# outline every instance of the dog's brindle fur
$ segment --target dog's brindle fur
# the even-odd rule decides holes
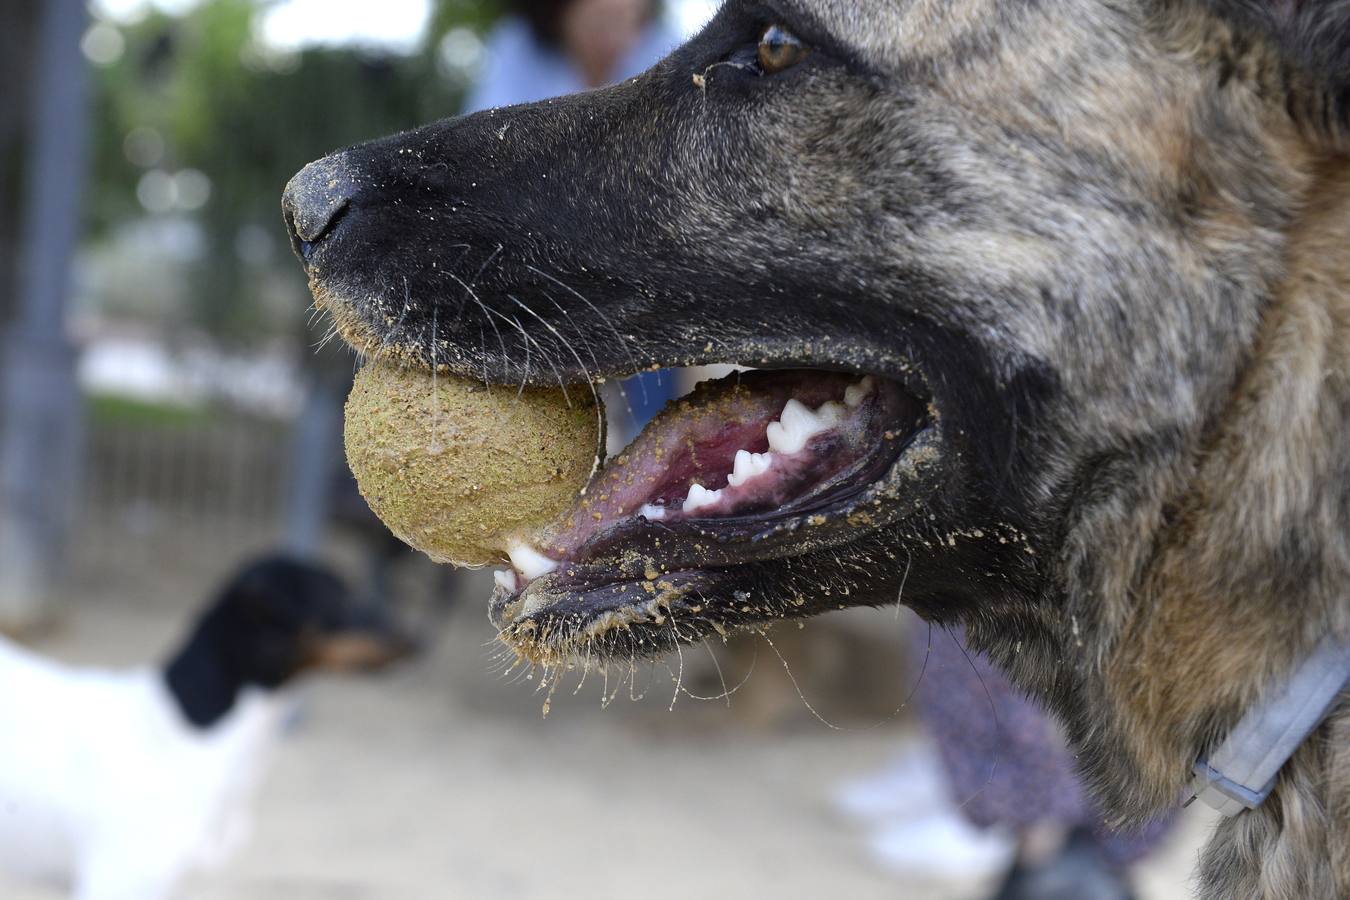
[[[1119,824],[1138,823],[1181,800],[1191,765],[1323,634],[1350,632],[1350,2],[1274,0],[777,0],[769,6],[732,0],[702,34],[648,74],[613,89],[441,123],[327,158],[288,190],[288,216],[300,236],[324,242],[307,254],[313,285],[352,342],[498,382],[572,380],[703,361],[814,365],[899,375],[918,368],[940,419],[940,475],[914,498],[897,489],[874,518],[851,517],[821,537],[707,572],[700,595],[734,623],[748,585],[759,587],[752,618],[805,615],[842,605],[904,600],[932,620],[965,623],[970,639],[1063,716],[1089,781]],[[1203,898],[1350,897],[1350,704],[1345,697],[1293,758],[1263,806],[1222,822],[1200,863]],[[784,22],[816,48],[803,64],[774,76],[746,71],[746,49],[768,22]],[[346,207],[339,225],[325,226],[339,199]]]

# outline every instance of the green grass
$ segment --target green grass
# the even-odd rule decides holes
[[[92,394],[85,397],[87,413],[92,424],[154,425],[188,425],[203,424],[212,417],[209,408],[183,406],[144,400],[119,395],[105,394]]]

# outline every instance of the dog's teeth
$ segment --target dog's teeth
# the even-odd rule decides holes
[[[787,428],[798,431],[809,431],[817,426],[817,421],[814,413],[797,399],[791,399],[786,404],[780,416],[780,422]]]
[[[750,468],[750,453],[745,450],[740,450],[735,455],[733,471],[728,477],[728,485],[734,487],[740,486],[750,476],[749,472]]]
[[[793,399],[787,402],[778,422],[771,423],[766,431],[770,448],[774,451],[785,454],[794,454],[801,451],[810,437],[826,429],[828,425],[820,420],[811,410],[797,400]]]
[[[644,504],[640,510],[639,514],[650,521],[659,521],[665,518],[666,514],[666,508],[652,504]]]
[[[557,569],[558,562],[540,553],[526,544],[518,544],[508,550],[508,555],[515,569],[529,581],[547,574]]]
[[[498,570],[494,572],[494,580],[497,585],[509,592],[515,592],[518,588],[518,580],[515,571],[511,570]]]
[[[831,401],[824,404],[816,410],[816,416],[819,422],[828,427],[833,427],[843,421],[847,414],[847,407],[837,402]]]
[[[741,450],[736,453],[733,472],[728,478],[728,485],[732,487],[738,487],[751,479],[768,471],[772,463],[772,453],[753,454],[745,450]]]
[[[722,494],[722,490],[708,490],[695,482],[690,488],[682,508],[683,513],[691,513],[702,508],[713,505],[720,501]]]
[[[850,408],[857,408],[872,391],[875,385],[875,378],[869,375],[860,380],[857,384],[851,385],[846,388],[844,398],[845,404]]]

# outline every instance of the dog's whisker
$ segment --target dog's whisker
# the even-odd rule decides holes
[[[520,332],[525,343],[527,365],[530,358],[529,348],[532,343],[538,350],[540,356],[552,370],[562,392],[566,403],[570,407],[571,403],[566,384],[553,360],[553,354],[549,354],[538,340],[526,330],[517,318],[510,317],[484,306],[484,310],[490,314],[501,318]],[[518,391],[517,397],[523,392],[525,385],[523,381],[521,387]]]
[[[477,296],[473,296],[473,302],[486,314],[485,318],[489,326],[493,331],[497,341],[501,355],[503,376],[507,376],[513,367],[503,336],[493,317],[493,312]]]
[[[814,707],[805,696],[795,676],[792,672],[789,663],[763,629],[758,627],[755,631],[760,635],[773,651],[781,663],[788,678],[799,698],[811,715],[824,725],[832,730],[845,731],[842,727],[824,718]]]
[[[431,406],[432,413],[431,432],[434,451],[440,449],[440,435],[438,419],[439,411],[439,370],[437,354],[438,348],[438,328],[437,317],[438,307],[433,307],[431,342],[432,399]]]
[[[589,299],[569,285],[552,275],[532,265],[527,264],[527,268],[542,277],[555,284],[574,296],[587,306],[604,324],[614,335],[634,371],[638,373],[642,368],[628,346],[632,338],[625,338],[614,324],[613,320]],[[643,403],[647,403],[645,385],[643,385]]]
[[[568,322],[574,332],[580,335],[585,335],[584,329],[579,329],[565,308],[558,303],[549,293],[543,291],[543,295]],[[630,421],[636,421],[636,415],[624,391],[622,381],[620,387],[620,394]],[[592,358],[593,363],[598,367],[594,352],[588,342],[584,342],[585,348]],[[569,343],[567,347],[580,362],[580,357]]]
[[[313,352],[317,353],[323,350],[328,343],[337,333],[337,329],[336,325],[330,325],[323,335],[312,344],[311,348]]]
[[[992,784],[1001,759],[1003,730],[994,699],[986,681],[975,665],[963,643],[958,639],[949,627],[946,631],[950,638],[958,649],[979,681],[984,692],[994,724],[994,737],[993,758],[988,776],[982,785],[957,806],[962,809],[972,802]]]
[[[895,616],[898,621],[903,604],[903,597],[911,566],[913,557],[911,551],[906,546],[906,563],[897,594],[895,609]]]
[[[513,295],[508,294],[509,298],[543,325],[564,347],[570,351],[587,379],[587,385],[592,393],[597,419],[597,441],[596,458],[601,459],[604,455],[603,437],[604,431],[604,419],[603,404],[595,386],[595,382],[575,348],[568,344],[556,328]]]
[[[728,687],[722,667],[706,636],[701,639],[701,642],[712,662],[722,688],[721,699],[724,699],[727,707],[731,708],[731,692]]]
[[[540,293],[566,320],[570,329],[591,359],[594,367],[599,370],[600,364],[587,329],[578,326],[566,308],[557,302],[555,298],[547,291],[540,291]]]
[[[675,678],[675,688],[668,710],[673,711],[679,696],[683,689],[683,682],[685,667],[679,632],[673,617],[668,622],[675,635],[674,645],[678,660],[678,672]]]
[[[504,245],[499,243],[496,248],[487,258],[470,281],[470,284],[476,285],[488,267],[504,249]]]
[[[503,372],[509,371],[511,367],[510,357],[507,351],[505,342],[500,330],[491,316],[491,311],[478,296],[471,285],[463,281],[459,276],[452,272],[447,272],[448,276],[458,283],[473,301],[487,316],[487,320],[497,339],[502,358]],[[486,353],[484,365],[486,370]]]
[[[491,393],[491,384],[489,376],[488,361],[485,332],[482,326],[479,326],[480,342],[480,356],[482,364],[482,380],[485,388],[490,396]]]
[[[517,397],[523,394],[529,380],[531,361],[531,352],[530,347],[532,343],[538,346],[541,354],[553,369],[565,397],[570,405],[570,400],[566,394],[566,387],[558,371],[535,339],[530,335],[517,318],[507,316],[487,306],[475,298],[478,305],[488,316],[499,318],[504,322],[517,330],[522,337],[525,357],[520,384],[517,393]]]
[[[573,697],[580,693],[587,679],[592,666],[592,647],[588,644],[586,648],[586,654],[582,666],[582,674],[573,692]]]
[[[513,316],[509,319],[521,334],[524,341],[524,351],[525,355],[524,366],[524,371],[517,395],[518,399],[523,393],[530,376],[531,366],[531,343],[528,335],[519,321],[516,317]]]

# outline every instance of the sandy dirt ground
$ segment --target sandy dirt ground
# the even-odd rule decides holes
[[[619,700],[601,710],[597,682],[579,694],[559,691],[546,718],[530,682],[511,684],[491,672],[491,633],[478,602],[441,621],[434,651],[402,670],[374,680],[323,680],[302,690],[295,722],[276,752],[259,800],[253,841],[225,870],[194,880],[183,896],[204,900],[495,900],[499,898],[788,898],[962,900],[983,896],[981,884],[928,884],[885,871],[869,857],[863,829],[837,812],[831,798],[842,783],[881,768],[914,732],[905,722],[835,732],[816,722],[769,730],[750,728],[734,707],[682,698],[671,711],[671,678],[660,673],[644,701]],[[45,652],[82,663],[122,664],[159,657],[175,640],[192,606],[91,585],[71,607],[65,626],[38,644]],[[1207,824],[1202,815],[1189,814],[1169,846],[1136,873],[1143,900],[1185,898],[1192,861]],[[30,900],[60,897],[58,892],[6,883],[0,875],[0,899]],[[467,592],[478,601],[486,594],[478,585]]]

